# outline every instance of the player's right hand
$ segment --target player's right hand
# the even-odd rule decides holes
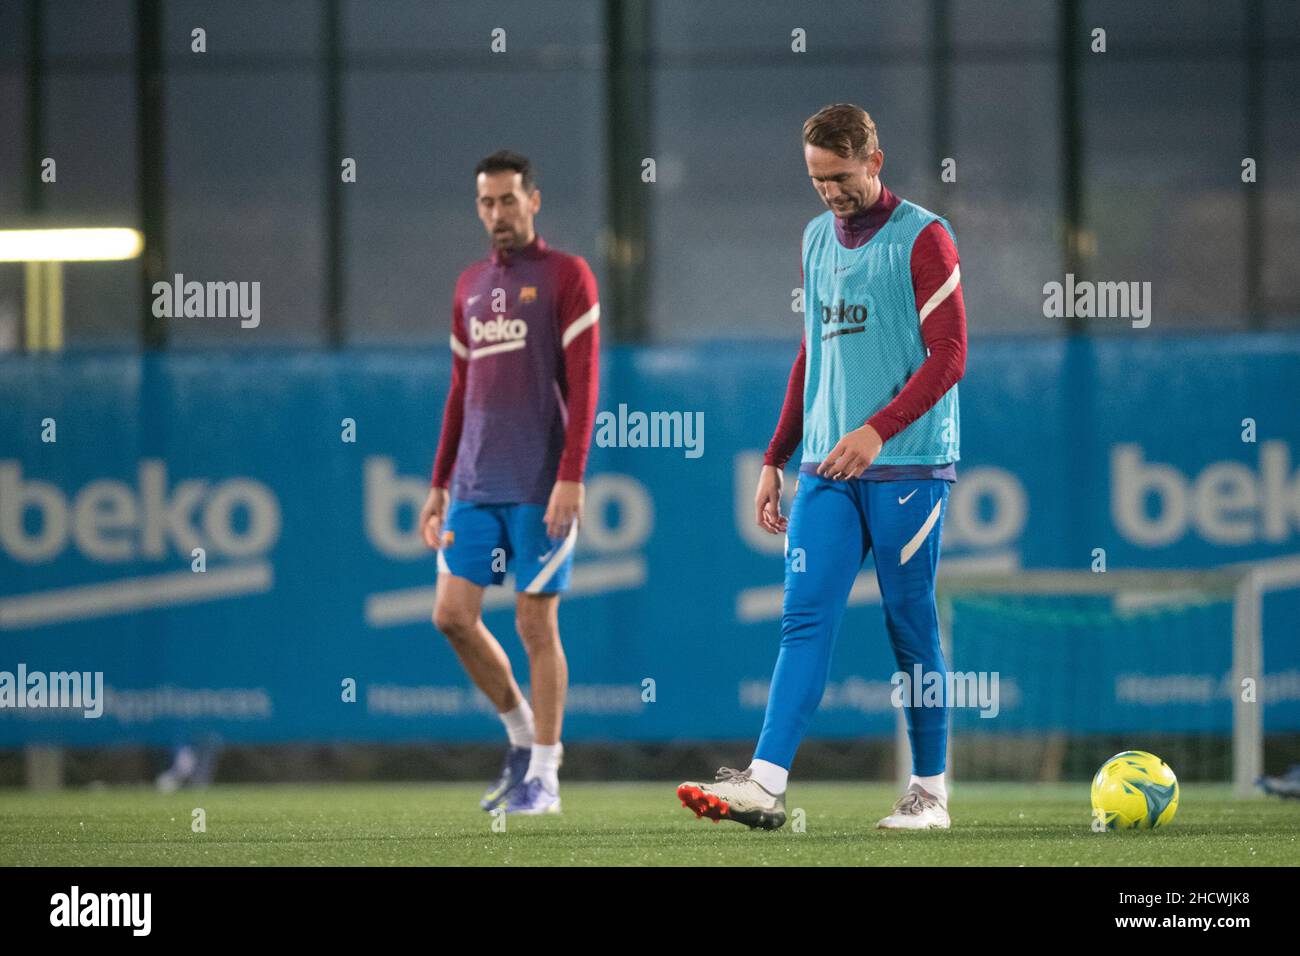
[[[781,469],[770,465],[764,465],[761,471],[755,501],[755,514],[757,526],[773,535],[785,533],[788,526],[788,520],[781,512],[781,498],[784,475]]]
[[[446,514],[449,497],[447,488],[432,487],[420,512],[419,523],[424,541],[429,548],[437,550],[440,546],[442,527]]]

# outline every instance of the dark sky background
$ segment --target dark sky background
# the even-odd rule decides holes
[[[653,341],[756,337],[799,340],[789,292],[799,281],[799,238],[805,221],[822,210],[802,168],[798,131],[805,117],[827,102],[850,100],[869,109],[879,125],[889,187],[949,217],[957,231],[971,332],[1060,333],[1042,314],[1042,284],[1062,277],[1062,127],[1057,5],[1030,0],[952,0],[950,98],[936,84],[932,6],[924,1],[788,3],[662,1],[654,4],[651,146],[659,181],[644,185],[638,168],[610,171],[606,154],[603,5],[599,1],[439,3],[422,0],[344,0],[343,155],[358,159],[358,182],[345,187],[342,271],[349,341],[366,344],[427,344],[445,341],[454,277],[486,248],[472,205],[472,166],[480,156],[506,145],[533,157],[544,197],[539,231],[555,244],[588,257],[601,280],[609,187],[650,191],[650,316]],[[1082,59],[1083,194],[1096,278],[1151,281],[1164,328],[1242,327],[1246,310],[1247,189],[1260,191],[1261,296],[1273,326],[1296,325],[1300,310],[1293,264],[1300,259],[1300,4],[1279,0],[1258,3],[1268,43],[1257,89],[1259,183],[1246,187],[1239,179],[1250,136],[1247,5],[1194,0],[1167,6],[1107,0],[1083,3],[1083,28],[1105,27],[1108,50]],[[171,270],[199,280],[261,280],[263,324],[256,343],[216,324],[173,325],[174,345],[319,345],[324,338],[324,105],[321,2],[165,2],[167,229]],[[128,0],[49,0],[45,4],[46,91],[40,126],[60,181],[43,189],[44,215],[49,221],[138,225],[133,3]],[[134,345],[143,307],[135,263],[67,266],[67,333],[71,346]],[[0,3],[0,226],[24,222],[26,2]],[[13,347],[22,306],[22,267],[0,264],[0,348]],[[193,27],[207,30],[207,54],[189,52]],[[957,183],[938,180],[943,157],[957,159]],[[808,53],[791,53],[790,32],[807,30]],[[490,33],[507,30],[507,53],[489,52]]]

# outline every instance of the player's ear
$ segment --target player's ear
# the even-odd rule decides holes
[[[869,158],[868,165],[870,173],[873,177],[879,176],[883,167],[884,155],[881,149],[878,148]]]
[[[534,215],[539,212],[541,203],[541,196],[540,189],[534,189],[530,198],[530,206],[531,210]]]

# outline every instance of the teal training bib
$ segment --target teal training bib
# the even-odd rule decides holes
[[[911,251],[918,234],[933,221],[940,221],[952,236],[951,226],[939,216],[903,200],[886,223],[866,244],[856,249],[845,248],[836,237],[832,211],[813,219],[805,229],[803,243],[804,298],[807,364],[804,392],[803,462],[821,462],[844,435],[860,426],[894,398],[927,357],[912,282]],[[958,394],[955,384],[933,408],[886,442],[874,465],[940,465],[960,460]]]

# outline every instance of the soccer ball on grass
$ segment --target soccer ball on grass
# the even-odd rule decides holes
[[[1130,750],[1117,754],[1105,762],[1093,779],[1091,789],[1094,826],[1098,829],[1152,829],[1168,824],[1176,813],[1179,800],[1179,785],[1173,770],[1158,757],[1148,752]]]

